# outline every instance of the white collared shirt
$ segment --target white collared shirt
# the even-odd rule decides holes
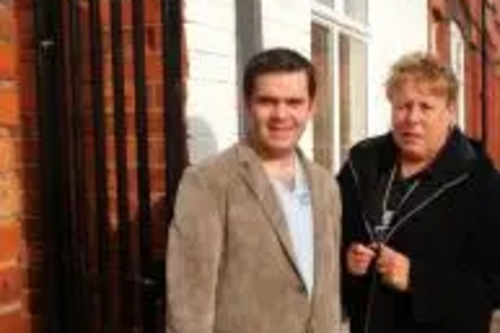
[[[293,188],[290,188],[281,181],[275,178],[270,178],[279,200],[285,216],[295,256],[300,273],[311,296],[314,280],[314,249],[313,222],[310,191],[303,167],[298,158],[296,156],[295,161],[295,176]]]

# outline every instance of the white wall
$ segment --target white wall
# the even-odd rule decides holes
[[[229,146],[238,139],[238,125],[236,69],[236,51],[235,0],[186,0],[185,5],[185,24],[187,51],[188,72],[187,76],[186,113],[188,120],[188,145],[190,153],[190,161],[196,162]]]
[[[266,48],[277,46],[285,46],[290,47],[309,57],[310,52],[311,0],[260,0],[262,11],[262,35],[263,47]]]
[[[185,4],[188,69],[186,111],[188,119],[190,158],[195,162],[227,147],[239,139],[238,128],[238,74],[244,69],[237,66],[236,0],[186,0]],[[403,54],[415,50],[426,50],[428,46],[427,0],[369,0],[368,76],[368,102],[367,135],[373,135],[385,132],[390,126],[390,109],[385,97],[384,84],[390,65]],[[310,33],[312,0],[261,0],[261,22],[252,22],[260,27],[262,47],[289,46],[310,57]],[[309,156],[312,152],[312,126],[309,127],[300,144]]]
[[[427,0],[369,0],[369,10],[370,34],[368,60],[368,135],[373,135],[383,133],[390,127],[390,108],[385,97],[384,84],[391,64],[404,53],[419,50],[427,50],[428,27]]]
[[[188,145],[190,152],[190,160],[195,163],[231,145],[239,139],[238,126],[239,107],[238,102],[238,75],[244,68],[238,68],[237,50],[236,1],[253,1],[249,0],[185,0],[187,56],[188,66],[186,112],[188,120]],[[310,0],[261,0],[261,22],[251,22],[260,26],[262,44],[263,48],[278,46],[287,46],[296,49],[306,56],[310,57]],[[312,155],[312,137],[311,128],[308,128],[301,142],[306,154]]]

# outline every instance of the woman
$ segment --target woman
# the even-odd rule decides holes
[[[458,84],[454,74],[431,55],[412,54],[403,57],[394,65],[387,82],[386,93],[392,107],[392,131],[385,136],[368,139],[353,148],[339,176],[343,199],[344,289],[344,301],[353,333],[445,333],[488,333],[492,309],[498,300],[500,268],[500,182],[497,172],[481,146],[464,136],[455,125]]]

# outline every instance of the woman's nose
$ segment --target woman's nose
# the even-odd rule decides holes
[[[410,105],[407,110],[407,119],[408,121],[413,123],[415,122],[419,122],[422,118],[423,113],[422,112],[421,108],[416,104],[412,104],[414,105]]]

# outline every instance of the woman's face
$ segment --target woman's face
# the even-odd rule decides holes
[[[392,107],[392,118],[393,136],[395,141],[401,152],[403,159],[417,163],[428,163],[432,161],[436,155],[446,142],[447,137],[450,130],[455,121],[455,109],[454,104],[449,101],[446,96],[437,94],[432,90],[429,82],[412,80],[410,79],[402,83],[402,85],[394,90],[390,96],[390,100]]]

